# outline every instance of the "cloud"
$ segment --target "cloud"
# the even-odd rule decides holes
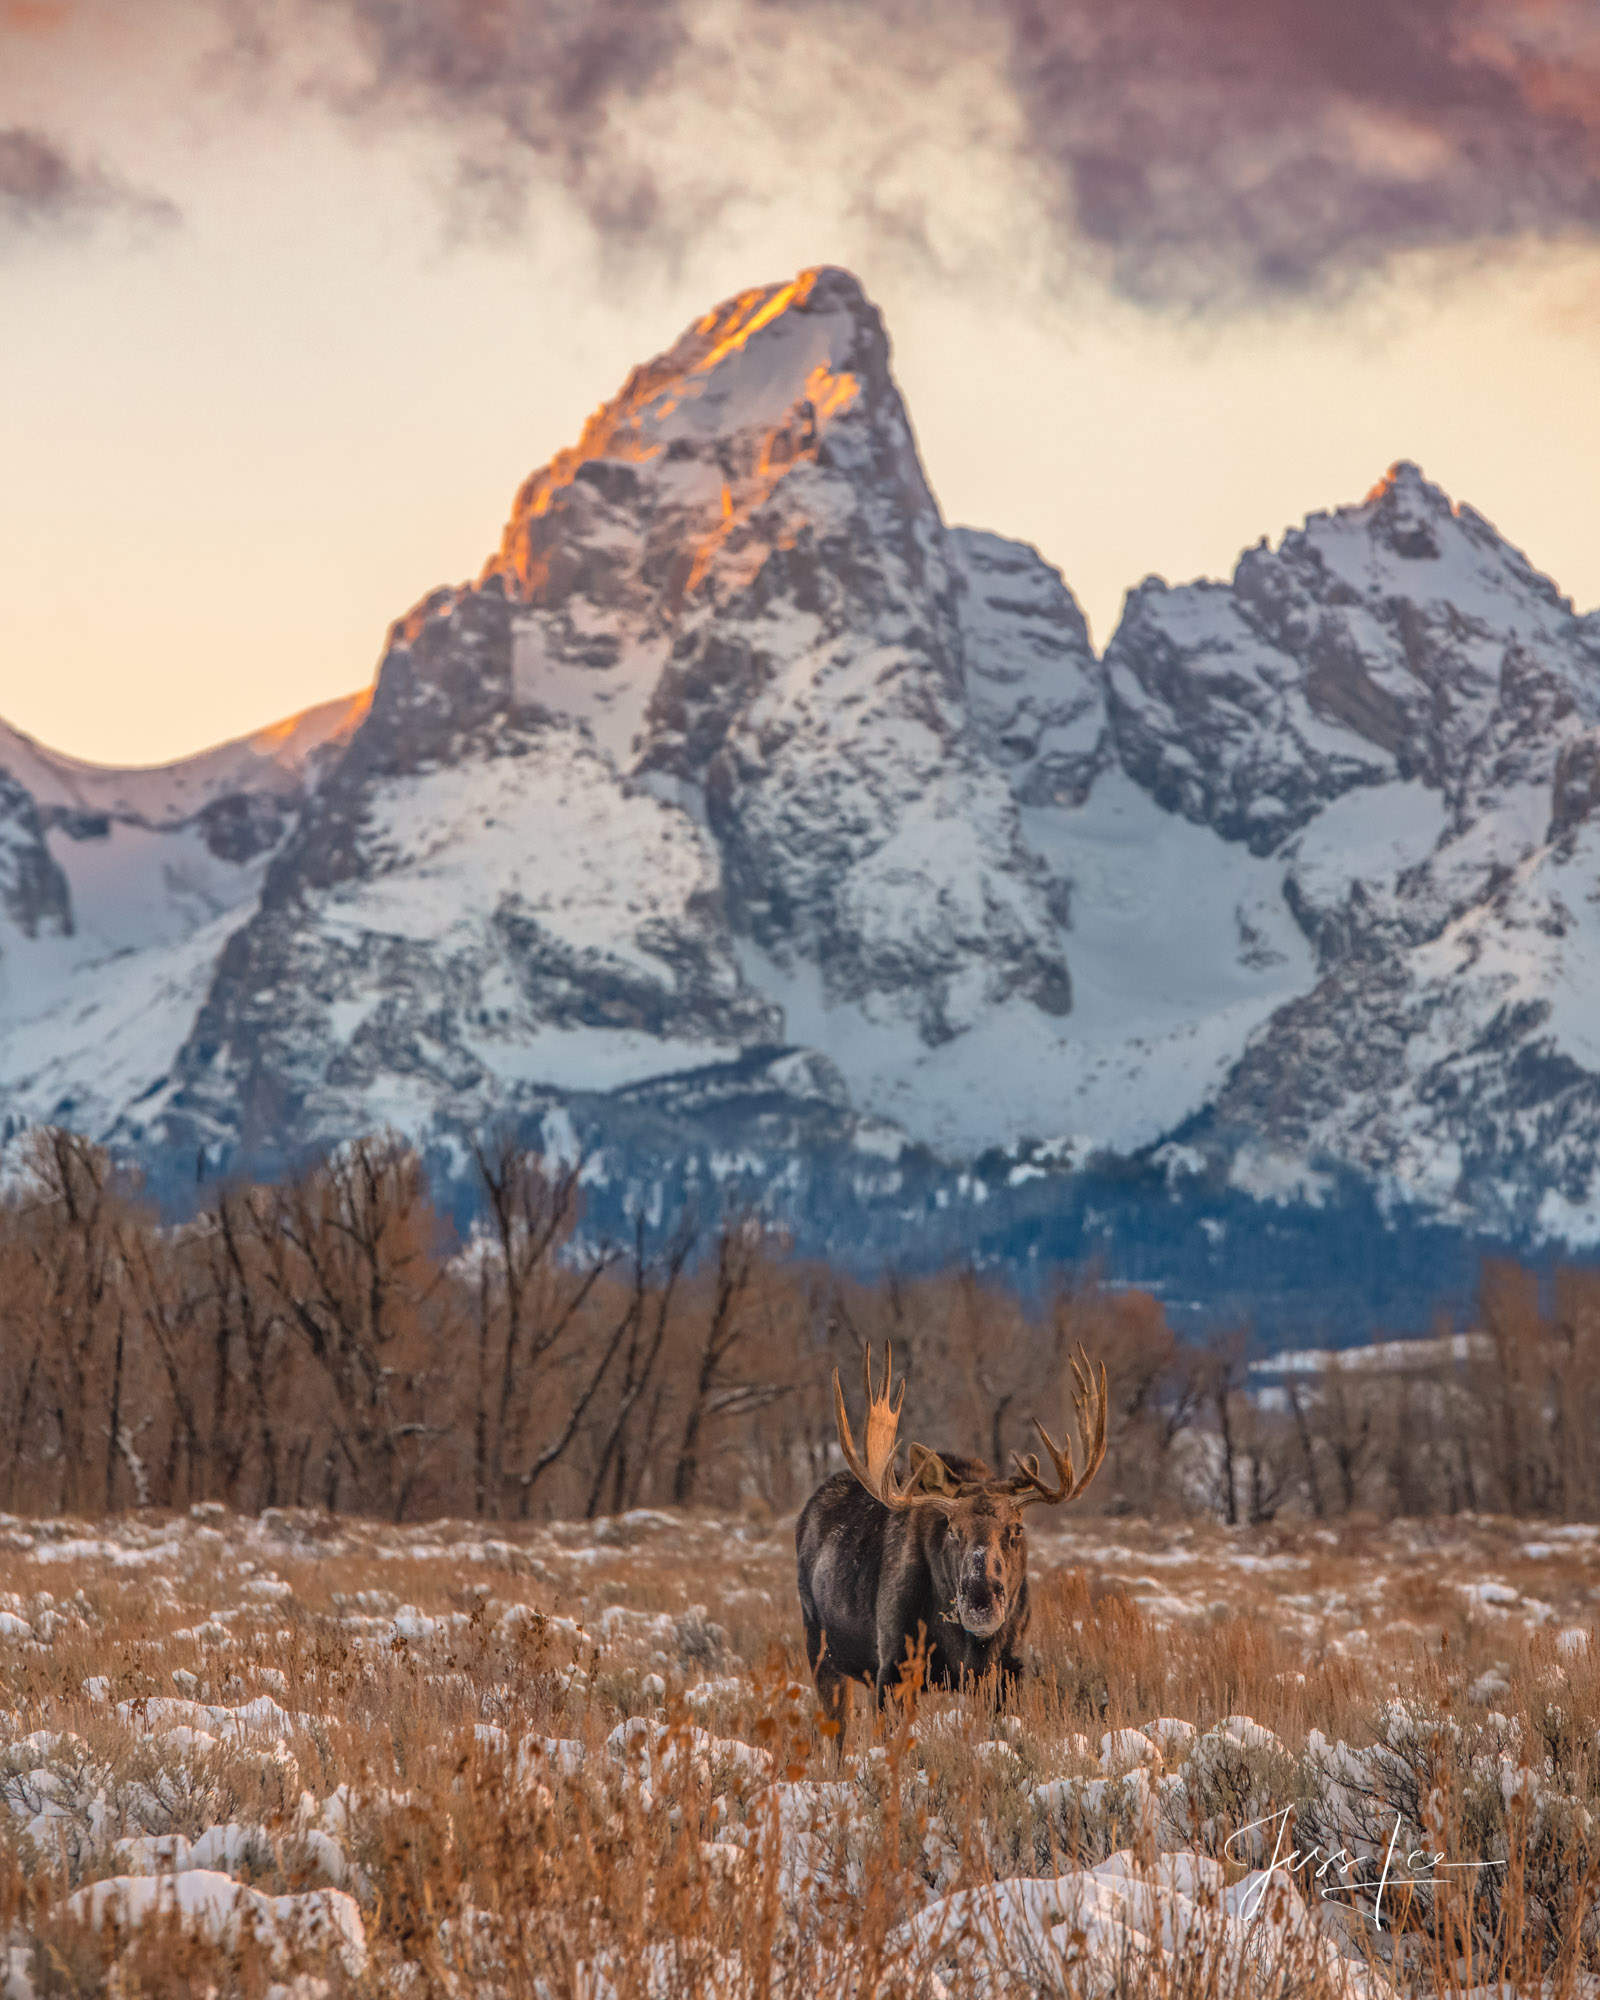
[[[178,221],[178,210],[166,199],[136,190],[98,166],[78,163],[50,137],[36,130],[17,126],[0,129],[0,244],[31,235],[72,233],[107,218],[165,226]]]
[[[1476,246],[1522,237],[1600,236],[1600,22],[1591,0],[1119,0],[1109,7],[1094,0],[1003,0],[1009,31],[1007,74],[1026,122],[1029,149],[1048,179],[1058,225],[1104,247],[1119,290],[1146,303],[1194,305],[1338,293],[1402,252]]]
[[[685,0],[216,0],[228,23],[229,43],[211,73],[258,79],[271,75],[355,120],[423,124],[444,135],[454,150],[456,180],[452,195],[457,212],[505,229],[517,226],[530,187],[555,185],[576,202],[603,237],[637,241],[671,233],[685,221],[681,189],[667,193],[622,126],[627,108],[657,89],[692,39]]]
[[[907,146],[937,160],[943,107],[926,79],[939,62],[984,77],[1007,109],[991,148],[952,141],[922,199],[926,214],[962,205],[978,178],[1028,191],[1017,212],[1040,213],[1063,265],[1089,254],[1118,292],[1147,306],[1201,310],[1340,296],[1408,251],[1456,251],[1527,238],[1600,237],[1600,19],[1592,0],[289,0],[230,0],[248,14],[253,55],[296,61],[295,19],[338,30],[347,61],[315,86],[352,116],[419,121],[445,136],[457,163],[456,193],[480,215],[514,228],[529,188],[559,186],[609,243],[675,247],[727,203],[782,199],[818,158],[818,130],[839,135],[834,157],[860,163],[855,215],[900,214],[905,202],[880,200],[870,165]],[[773,74],[738,51],[787,39],[793,58],[759,158],[728,137],[768,109],[752,79]]]

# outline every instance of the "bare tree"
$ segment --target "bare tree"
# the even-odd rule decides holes
[[[622,1355],[621,1375],[611,1407],[612,1419],[598,1454],[583,1516],[592,1519],[598,1513],[608,1477],[612,1480],[614,1510],[620,1511],[628,1498],[628,1424],[652,1380],[665,1340],[675,1292],[695,1242],[693,1220],[684,1216],[662,1254],[658,1276],[645,1254],[645,1224],[641,1215],[636,1224],[633,1298],[628,1312],[618,1326],[627,1329],[613,1351]]]
[[[1219,1506],[1228,1525],[1237,1525],[1239,1518],[1240,1407],[1245,1379],[1246,1334],[1242,1329],[1213,1337],[1206,1350],[1202,1373],[1206,1397],[1216,1418],[1220,1449],[1216,1483]]]
[[[477,1332],[474,1432],[474,1508],[481,1516],[505,1492],[510,1458],[523,1455],[530,1422],[543,1394],[547,1363],[583,1313],[595,1287],[614,1258],[607,1250],[591,1255],[575,1267],[562,1264],[561,1253],[570,1242],[580,1214],[581,1168],[578,1162],[555,1168],[505,1133],[491,1149],[475,1146],[474,1155],[487,1213],[488,1240],[477,1245],[474,1308]],[[539,1474],[519,1482],[524,1499]]]
[[[22,1255],[28,1266],[37,1324],[32,1353],[35,1370],[30,1388],[41,1395],[53,1429],[57,1453],[59,1506],[115,1505],[125,1346],[117,1235],[124,1208],[108,1153],[79,1136],[52,1126],[30,1134],[25,1146],[19,1220]],[[89,1488],[89,1468],[98,1462],[104,1469],[98,1494]]]
[[[679,1506],[693,1502],[699,1488],[705,1426],[749,1418],[789,1395],[794,1388],[795,1336],[807,1322],[796,1287],[776,1273],[771,1259],[772,1235],[756,1217],[743,1215],[726,1220],[718,1234],[717,1254],[704,1313],[704,1331],[688,1342],[680,1373],[686,1380],[679,1446],[673,1470],[671,1497]],[[738,1374],[731,1373],[736,1356],[744,1363]],[[755,1454],[750,1453],[746,1464],[753,1470]],[[698,1324],[692,1311],[684,1317]]]
[[[394,1134],[352,1142],[278,1190],[273,1203],[249,1210],[276,1309],[302,1338],[331,1394],[323,1498],[334,1507],[346,1478],[357,1505],[374,1506],[392,1519],[402,1519],[434,1439],[448,1432],[450,1413],[432,1393],[456,1330],[441,1323],[451,1301],[433,1248],[438,1229],[416,1153]]]

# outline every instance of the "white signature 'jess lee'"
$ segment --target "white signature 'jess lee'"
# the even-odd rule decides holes
[[[1387,1890],[1428,1883],[1441,1871],[1477,1871],[1505,1865],[1500,1861],[1449,1862],[1443,1852],[1421,1847],[1397,1855],[1403,1817],[1397,1811],[1377,1879],[1372,1879],[1367,1864],[1345,1847],[1325,1848],[1318,1842],[1303,1850],[1286,1846],[1292,1805],[1236,1830],[1224,1844],[1224,1856],[1242,1862],[1248,1857],[1232,1852],[1235,1842],[1260,1829],[1275,1827],[1272,1858],[1242,1898],[1239,1915],[1248,1922],[1260,1913],[1274,1877],[1291,1880],[1298,1872],[1323,1885],[1318,1892],[1323,1900],[1348,1897],[1355,1908],[1371,1895],[1370,1917],[1378,1931],[1384,1929],[1382,1907]],[[1394,1873],[1397,1859],[1402,1867],[1415,1873]]]

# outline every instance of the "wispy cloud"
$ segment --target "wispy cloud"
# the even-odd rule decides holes
[[[23,127],[0,128],[0,246],[32,236],[55,235],[81,231],[103,220],[114,219],[143,226],[169,227],[180,219],[176,206],[163,197],[134,188],[99,165],[77,161],[46,133]]]
[[[1543,238],[1600,238],[1600,16],[1588,0],[852,0],[217,0],[250,67],[289,75],[351,117],[426,125],[452,149],[465,209],[512,228],[529,189],[558,186],[614,246],[675,245],[730,203],[784,198],[828,131],[840,172],[858,161],[857,216],[904,217],[904,199],[883,197],[874,166],[909,145],[941,166],[918,185],[927,243],[939,243],[938,209],[958,209],[979,179],[1015,180],[1066,262],[1090,252],[1120,293],[1150,307],[1204,309],[1340,295],[1402,254]],[[958,134],[939,152],[948,101],[925,85],[939,64],[980,77],[1004,113],[988,153]],[[790,45],[781,116],[764,99],[783,45]],[[758,157],[729,135],[749,132],[771,107]]]

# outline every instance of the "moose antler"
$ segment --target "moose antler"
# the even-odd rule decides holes
[[[863,1355],[867,1406],[865,1458],[859,1453],[849,1425],[838,1369],[833,1370],[836,1422],[841,1450],[851,1471],[872,1496],[892,1511],[904,1511],[915,1505],[957,1497],[963,1489],[937,1453],[915,1443],[910,1447],[911,1474],[902,1484],[895,1469],[899,1417],[905,1394],[905,1380],[901,1380],[898,1396],[891,1402],[892,1344],[886,1343],[884,1371],[881,1387],[874,1386],[870,1344]]]
[[[1070,1439],[1065,1447],[1058,1447],[1037,1417],[1034,1425],[1055,1468],[1056,1480],[1053,1485],[1045,1480],[1036,1454],[1012,1454],[1017,1471],[1002,1489],[1016,1496],[1018,1507],[1036,1503],[1057,1504],[1079,1497],[1095,1476],[1105,1456],[1107,1408],[1106,1373],[1102,1362],[1097,1382],[1086,1352],[1081,1345],[1071,1361],[1075,1384],[1073,1399],[1078,1428],[1086,1456],[1082,1476],[1075,1476]]]

